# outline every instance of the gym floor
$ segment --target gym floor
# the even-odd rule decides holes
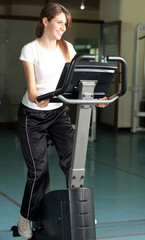
[[[141,133],[132,134],[129,130],[121,131],[116,134],[103,130],[97,130],[97,138],[95,142],[89,142],[88,147],[85,184],[86,187],[92,187],[94,191],[95,217],[97,219],[96,230],[96,239],[129,240],[145,240],[145,133],[141,132]],[[24,164],[20,147],[19,138],[16,130],[0,130],[0,240],[9,240],[13,239],[12,233],[10,230],[11,226],[16,225],[19,215],[19,211],[24,188],[27,169]],[[58,165],[58,157],[54,148],[50,147],[48,150],[48,157],[50,165],[51,177],[51,190],[61,189],[65,188],[65,179]],[[23,238],[17,237],[16,240],[19,240]]]

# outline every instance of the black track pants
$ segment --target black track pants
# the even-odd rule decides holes
[[[60,159],[59,164],[67,179],[71,163],[72,154],[73,136],[73,131],[70,120],[67,115],[68,107],[64,106],[54,110],[46,111],[39,111],[30,109],[21,104],[19,108],[18,115],[18,120],[19,132],[22,150],[23,154],[28,170],[27,179],[23,199],[21,208],[21,212],[22,216],[30,220],[36,220],[37,218],[40,201],[43,195],[47,177],[48,165],[47,155],[48,133],[51,138],[55,146]]]

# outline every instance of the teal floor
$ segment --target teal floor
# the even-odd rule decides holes
[[[104,130],[97,130],[97,137],[96,142],[89,142],[88,148],[86,170],[85,186],[94,188],[95,219],[97,219],[96,230],[96,239],[125,240],[145,240],[145,133],[139,133],[133,134],[129,131],[121,131],[117,134],[112,133]],[[9,240],[13,239],[12,234],[10,230],[11,226],[16,225],[19,216],[19,212],[25,181],[27,171],[22,157],[18,135],[16,130],[0,130],[0,240]],[[50,147],[48,151],[48,156],[50,164],[51,174],[51,190],[65,188],[65,180],[63,175],[58,166],[58,158],[54,148]],[[23,238],[17,237],[16,240],[19,240]]]

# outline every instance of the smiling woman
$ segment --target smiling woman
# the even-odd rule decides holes
[[[36,29],[36,33],[37,39],[25,45],[22,49],[20,59],[23,63],[24,71],[28,89],[25,94],[20,105],[18,113],[18,121],[19,131],[23,155],[28,169],[27,180],[21,208],[21,215],[18,224],[18,231],[21,236],[25,238],[32,238],[32,232],[30,222],[31,220],[35,221],[37,218],[38,210],[40,201],[43,196],[44,191],[47,178],[48,168],[47,155],[48,133],[54,144],[60,159],[59,164],[66,177],[67,182],[68,178],[72,155],[73,135],[73,129],[70,120],[67,115],[68,108],[61,103],[50,103],[48,99],[38,102],[37,97],[50,91],[54,91],[57,85],[63,68],[66,62],[71,60],[76,53],[71,43],[67,42],[62,39],[63,34],[70,25],[71,23],[71,16],[67,9],[61,5],[56,3],[48,3],[43,8],[40,15],[40,21]]]
[[[54,22],[55,24],[56,22],[58,28],[59,38],[57,39],[57,43],[60,47],[62,51],[64,56],[69,63],[71,59],[70,58],[69,53],[66,42],[62,39],[61,38],[63,34],[66,30],[68,28],[71,26],[71,22],[72,22],[71,16],[69,12],[66,8],[59,4],[55,3],[51,4],[52,3],[48,3],[47,6],[50,6],[47,8],[43,8],[40,15],[40,21],[37,26],[36,31],[36,35],[39,39],[41,42],[42,35],[45,35],[45,28],[48,24],[52,26]],[[60,27],[64,28],[63,29],[62,28],[60,32]],[[46,47],[48,47],[47,45]]]
[[[46,18],[48,17],[44,17],[42,20],[44,28],[43,36],[42,37],[38,39],[38,41],[45,49],[50,50],[54,50],[56,47],[57,42],[51,42],[55,45],[50,46],[51,41],[59,41],[61,38],[63,34],[66,30],[67,20],[65,15],[63,14],[65,13],[60,13],[50,21]],[[49,39],[49,41],[45,41],[45,39]]]

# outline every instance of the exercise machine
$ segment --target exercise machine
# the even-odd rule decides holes
[[[63,70],[57,87],[55,91],[38,97],[38,101],[50,98],[52,102],[59,101],[69,104],[77,104],[77,111],[74,140],[72,162],[69,175],[68,186],[66,189],[47,192],[42,199],[39,210],[39,217],[37,222],[33,222],[33,240],[74,240],[78,239],[81,240],[96,240],[95,223],[94,209],[93,192],[93,188],[85,188],[84,184],[85,174],[85,167],[89,130],[92,106],[96,104],[112,103],[124,94],[125,94],[127,86],[126,81],[126,63],[124,59],[120,57],[107,57],[108,61],[116,61],[121,63],[122,69],[122,73],[121,90],[106,100],[97,100],[105,96],[106,96],[107,90],[117,70],[117,65],[106,63],[99,63],[95,62],[95,55],[76,55],[70,63],[66,63]],[[17,226],[12,226],[13,236],[17,236]]]

